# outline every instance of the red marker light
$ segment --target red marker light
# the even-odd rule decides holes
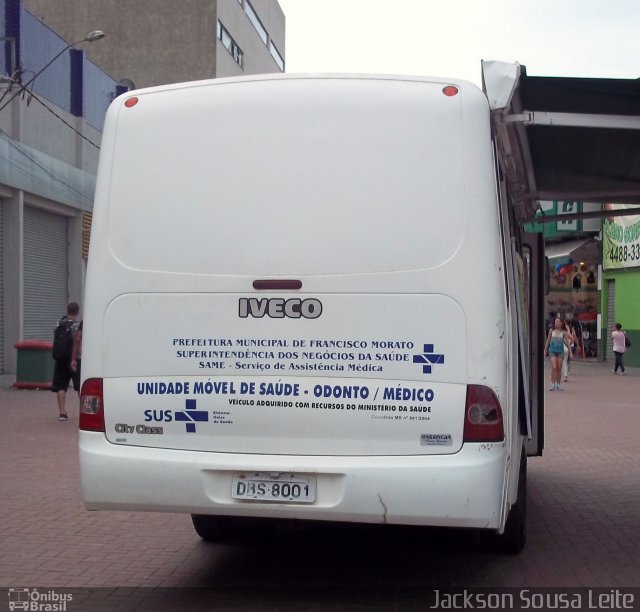
[[[445,96],[452,97],[458,94],[459,93],[459,89],[455,86],[445,86],[442,91],[443,92]]]
[[[130,108],[134,106],[138,103],[139,99],[136,97],[132,97],[127,99],[124,103],[125,107]]]

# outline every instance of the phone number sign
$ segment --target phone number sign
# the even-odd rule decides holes
[[[623,268],[640,267],[640,215],[619,217],[612,216],[604,218],[603,231],[603,265],[605,270]],[[626,205],[614,204],[608,204],[604,206],[612,211],[624,209]]]

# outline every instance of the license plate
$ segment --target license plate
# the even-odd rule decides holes
[[[232,497],[241,500],[266,501],[274,501],[284,503],[311,503],[315,501],[316,491],[316,477],[290,473],[249,472],[234,474],[232,482]]]

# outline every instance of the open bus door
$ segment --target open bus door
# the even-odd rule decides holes
[[[542,233],[529,233],[524,231],[524,223],[518,207],[519,186],[511,180],[514,164],[519,167],[526,168],[528,159],[518,133],[514,139],[502,121],[502,114],[510,105],[518,83],[519,67],[500,63],[492,63],[487,74],[483,63],[484,90],[489,101],[493,116],[492,126],[496,145],[496,160],[499,168],[501,200],[508,205],[503,210],[503,224],[510,225],[512,240],[511,246],[512,278],[509,290],[513,292],[518,332],[518,402],[521,433],[526,436],[525,448],[528,456],[541,456],[544,445],[544,361],[545,325],[544,302],[548,273],[544,252],[544,238]]]
[[[544,349],[546,329],[546,319],[544,309],[548,270],[544,253],[544,241],[543,234],[522,232],[520,237],[527,270],[526,279],[528,283],[528,345],[523,343],[522,334],[520,338],[521,354],[521,361],[525,366],[524,370],[529,375],[521,382],[527,385],[528,393],[528,413],[530,435],[526,443],[527,456],[541,456],[544,445]]]

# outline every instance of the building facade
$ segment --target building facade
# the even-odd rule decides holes
[[[170,83],[247,74],[284,72],[285,42],[285,18],[277,0],[146,0],[142,2],[127,0],[24,0],[25,6],[34,14],[67,40],[79,40],[91,30],[104,30],[109,44],[87,48],[88,57],[118,81],[134,83],[137,88]]]
[[[135,84],[141,86],[214,77],[276,72],[284,70],[284,16],[276,0],[185,0],[179,3],[157,0],[142,3],[117,0],[0,0],[0,145],[0,384],[10,384],[15,378],[17,366],[16,343],[23,340],[51,340],[53,328],[71,300],[82,305],[95,182],[103,123],[107,108],[114,98]],[[84,39],[91,30],[103,30],[107,36],[100,40],[71,44]]]
[[[624,360],[625,365],[640,367],[640,215],[615,216],[615,210],[623,210],[628,207],[622,204],[606,204],[605,208],[612,212],[603,221],[603,244],[602,315],[602,350],[608,362],[614,360],[611,333],[616,322],[620,322],[632,343],[625,353]]]
[[[28,12],[19,0],[0,0],[0,35],[4,41],[0,48],[0,375],[16,374],[16,342],[28,339],[51,340],[54,325],[65,312],[68,301],[81,301],[83,290],[87,232],[90,221],[101,134],[106,109],[114,98],[123,91],[117,82],[88,59],[81,48],[76,49]]]

